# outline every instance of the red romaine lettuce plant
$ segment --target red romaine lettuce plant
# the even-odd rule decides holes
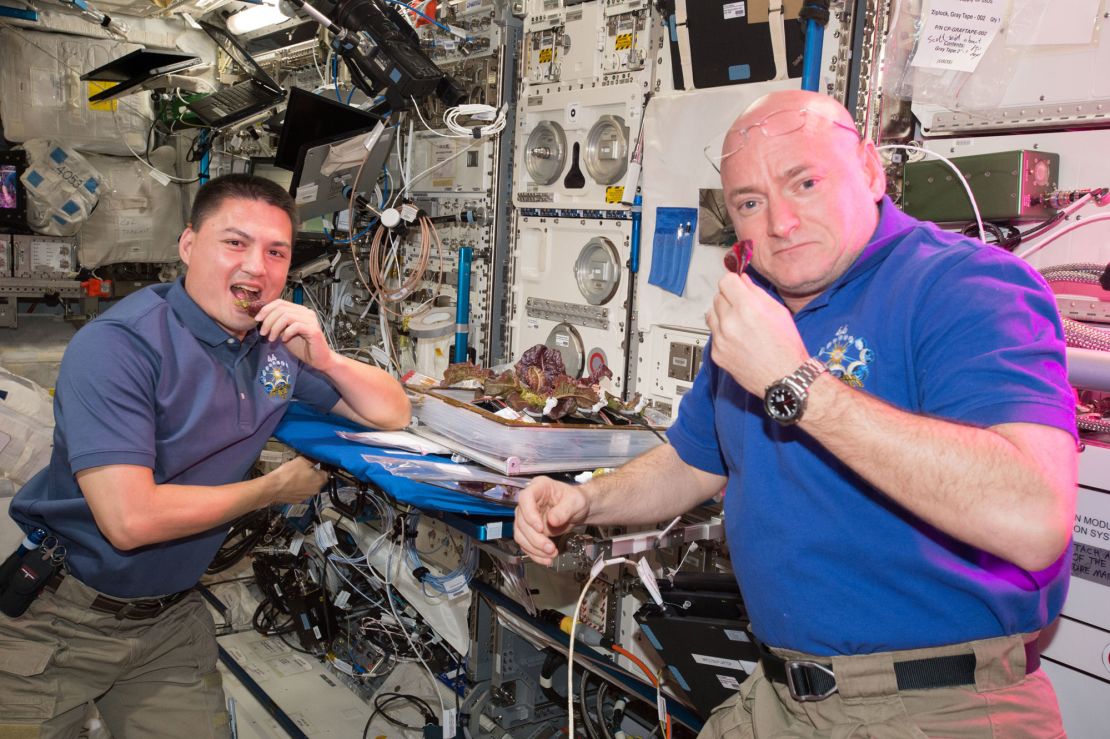
[[[445,370],[443,385],[450,386],[469,380],[477,380],[482,385],[476,397],[499,398],[517,412],[525,411],[533,415],[543,415],[555,421],[579,410],[594,411],[602,402],[599,384],[602,378],[612,378],[612,372],[603,365],[587,378],[575,379],[568,376],[560,352],[538,343],[525,352],[513,368],[495,376],[492,372],[470,363],[452,364]],[[611,402],[613,396],[607,396],[607,402]]]

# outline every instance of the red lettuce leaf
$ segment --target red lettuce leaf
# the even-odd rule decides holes
[[[470,362],[449,364],[445,370],[442,384],[445,386],[452,386],[464,381],[472,379],[483,382],[492,377],[492,372],[485,368],[480,367]]]
[[[554,385],[555,378],[560,375],[566,375],[566,370],[561,354],[556,350],[541,344],[537,344],[526,351],[515,366],[516,373],[523,383],[536,392],[543,392]]]

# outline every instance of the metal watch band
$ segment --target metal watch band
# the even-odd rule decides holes
[[[809,387],[823,372],[827,371],[827,366],[815,357],[810,357],[789,377],[799,384],[802,390],[808,390]]]

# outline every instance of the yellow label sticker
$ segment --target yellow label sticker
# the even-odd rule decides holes
[[[624,189],[623,186],[611,186],[606,189],[606,202],[610,204],[618,203],[622,202]]]
[[[96,94],[110,89],[118,84],[117,82],[101,81],[88,81],[88,96],[91,97]],[[89,110],[95,110],[113,112],[117,110],[118,102],[115,98],[111,100],[87,103]]]
[[[632,47],[632,34],[628,33],[620,34],[616,37],[615,44],[615,50],[619,51],[631,49]]]
[[[552,61],[553,57],[553,48],[545,48],[540,50],[539,55],[539,63],[548,63]]]

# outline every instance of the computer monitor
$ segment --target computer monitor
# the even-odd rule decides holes
[[[302,146],[290,186],[302,217],[307,218],[349,209],[352,188],[357,196],[372,191],[388,157],[395,130],[379,122],[374,128],[340,135]],[[347,149],[356,140],[359,151],[365,150],[369,155],[344,160],[344,164],[337,166],[328,159],[335,148]]]
[[[371,128],[380,120],[378,116],[293,86],[290,91],[283,125],[274,159],[275,166],[294,171],[302,147],[307,144]]]
[[[27,196],[21,177],[28,167],[27,153],[23,151],[0,151],[0,232],[28,233],[27,216]]]
[[[294,172],[275,166],[273,157],[252,157],[250,161],[250,173],[276,183],[292,194],[291,186]],[[298,240],[316,240],[326,238],[325,225],[322,217],[318,216],[303,221],[299,226],[297,233]]]

